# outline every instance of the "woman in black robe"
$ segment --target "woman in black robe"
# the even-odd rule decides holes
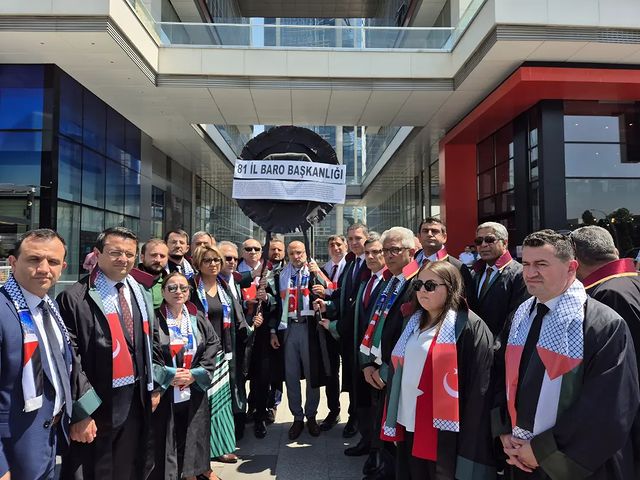
[[[215,358],[220,348],[220,341],[211,325],[189,300],[190,288],[186,277],[176,271],[165,277],[162,285],[163,303],[156,312],[157,321],[154,333],[154,378],[157,386],[152,396],[152,402],[154,406],[153,423],[155,442],[155,467],[149,479],[175,480],[183,478],[194,479],[199,475],[209,471],[210,410],[207,394],[212,382]]]
[[[412,282],[413,292],[411,307],[404,305],[402,311],[411,314],[406,317],[404,330],[393,350],[386,392],[385,415],[382,426],[381,439],[397,443],[396,466],[396,478],[406,480],[494,480],[496,475],[489,415],[489,391],[493,337],[487,325],[476,315],[467,309],[463,296],[463,281],[458,269],[445,260],[425,264]]]

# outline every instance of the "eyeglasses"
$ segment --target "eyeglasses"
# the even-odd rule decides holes
[[[119,258],[124,255],[128,260],[135,258],[135,253],[116,250],[108,252],[107,251],[107,255],[114,260]]]
[[[190,289],[188,285],[169,284],[166,288],[168,292],[173,293],[177,293],[179,289],[181,293],[187,293]]]
[[[233,256],[226,256],[224,257],[226,262],[230,262],[234,261],[237,262],[238,260],[238,258]]]
[[[483,242],[489,245],[494,243],[498,240],[497,237],[490,235],[487,236],[474,238],[474,241],[475,245],[480,246]]]
[[[377,250],[368,250],[370,251],[365,250],[365,256],[371,255],[372,256],[378,256],[382,254],[383,252],[384,251],[379,249]]]
[[[259,252],[261,251],[261,247],[244,247],[244,251],[247,252]]]
[[[408,249],[408,247],[391,247],[389,248],[384,248],[383,247],[382,252],[384,255],[395,256],[399,255],[401,252]]]
[[[222,262],[222,260],[220,258],[216,257],[207,257],[209,258],[204,258],[202,259],[202,263],[206,265],[219,264],[223,263]]]
[[[432,292],[436,290],[438,286],[447,286],[443,283],[437,283],[431,280],[423,281],[419,279],[414,279],[412,282],[412,287],[416,292],[420,291],[423,287],[428,292]]]

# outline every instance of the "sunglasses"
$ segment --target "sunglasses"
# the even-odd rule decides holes
[[[190,289],[191,288],[187,285],[170,284],[166,287],[168,292],[171,293],[177,293],[179,289],[182,293],[187,293]]]
[[[222,260],[220,258],[214,257],[209,257],[211,258],[206,258],[202,259],[202,263],[206,265],[218,264],[222,263]]]
[[[437,283],[431,280],[423,281],[418,279],[414,279],[412,283],[413,289],[417,292],[424,288],[428,292],[432,292],[436,290],[438,286],[447,286],[443,283]]]
[[[475,245],[480,246],[483,242],[489,245],[494,243],[498,240],[497,237],[489,235],[490,236],[479,237],[475,238],[474,241]]]
[[[261,247],[244,247],[244,251],[247,252],[257,252],[261,251]]]
[[[238,258],[233,256],[226,256],[224,257],[226,262],[238,261]]]

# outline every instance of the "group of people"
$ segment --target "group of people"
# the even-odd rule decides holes
[[[335,427],[346,409],[345,438],[360,437],[344,454],[364,457],[364,479],[634,479],[640,476],[640,280],[632,259],[620,259],[611,235],[604,228],[587,226],[565,235],[547,229],[529,234],[523,243],[521,264],[509,254],[508,230],[500,223],[486,222],[476,228],[477,260],[462,262],[446,252],[447,226],[438,218],[426,218],[416,232],[395,226],[378,235],[359,222],[327,240],[328,262],[322,267],[309,257],[304,242],[270,238],[265,246],[249,237],[239,249],[233,242],[217,241],[207,232],[170,231],[163,239],[150,239],[140,246],[134,232],[122,227],[108,228],[98,236],[92,256],[84,265],[91,272],[52,300],[48,294],[65,267],[66,245],[55,231],[43,229],[26,232],[10,258],[12,273],[0,293],[0,480],[53,479],[56,449],[62,457],[61,479],[216,479],[209,461],[236,462],[235,448],[250,421],[256,438],[264,438],[285,390],[293,421],[287,435],[292,442],[306,430],[313,438]],[[316,418],[323,387],[330,414],[319,423]],[[340,404],[340,391],[348,392],[348,407]],[[302,402],[302,378],[307,388]]]

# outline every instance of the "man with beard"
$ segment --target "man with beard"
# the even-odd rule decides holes
[[[285,246],[284,242],[281,238],[275,237],[270,240],[269,245],[269,260],[272,264],[272,272],[275,274],[281,271],[285,264]]]
[[[392,447],[388,442],[382,442],[379,437],[382,422],[387,374],[391,360],[391,353],[402,332],[403,326],[403,314],[400,306],[409,300],[411,295],[410,282],[419,270],[419,265],[414,259],[415,251],[414,236],[410,229],[402,227],[392,227],[381,235],[382,250],[386,266],[391,274],[375,302],[369,322],[359,347],[362,370],[365,381],[370,385],[372,416],[372,435],[371,452],[363,470],[367,480],[375,480],[387,478],[394,469],[392,462],[393,454],[385,454],[385,449]]]
[[[163,240],[157,238],[153,238],[144,243],[141,248],[141,263],[130,272],[133,278],[150,292],[153,300],[154,310],[160,307],[163,301],[162,288],[162,282],[166,274],[166,269],[168,261],[168,248],[166,244]]]
[[[190,263],[185,257],[189,251],[189,236],[184,230],[176,229],[168,232],[165,236],[164,240],[169,250],[169,260],[167,266],[168,273],[175,271],[182,273],[190,281],[196,273]]]

